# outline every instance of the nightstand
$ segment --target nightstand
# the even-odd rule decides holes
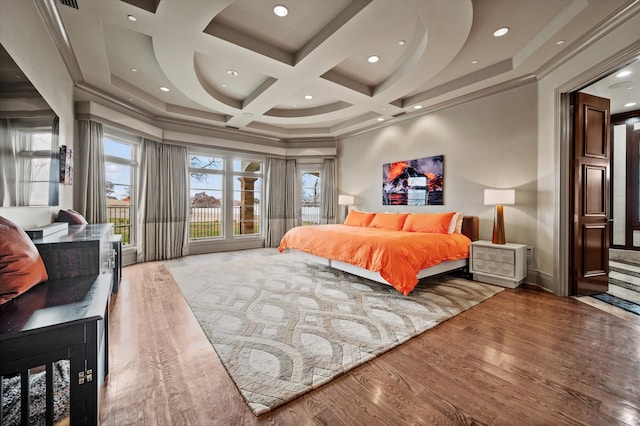
[[[498,285],[510,288],[514,288],[524,281],[527,275],[526,252],[526,246],[521,244],[508,243],[504,244],[494,244],[489,241],[478,240],[471,243],[470,254],[470,271],[473,275],[474,280]]]

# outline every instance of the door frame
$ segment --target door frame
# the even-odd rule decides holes
[[[554,211],[555,229],[558,236],[557,242],[553,248],[554,261],[553,266],[553,282],[548,283],[548,288],[555,289],[555,293],[561,296],[571,296],[571,285],[569,264],[569,257],[573,255],[570,243],[570,226],[573,226],[570,207],[568,198],[570,194],[570,170],[572,135],[571,93],[575,92],[640,59],[640,50],[637,44],[629,47],[606,59],[561,85],[556,86],[554,99],[556,114],[556,123],[555,130],[557,137],[557,142],[555,152],[559,161],[559,173],[556,178],[559,189],[554,193],[554,201],[559,208]]]

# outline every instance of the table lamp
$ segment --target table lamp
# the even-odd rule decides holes
[[[495,205],[495,211],[492,242],[494,244],[505,244],[506,240],[505,235],[505,231],[503,209],[504,205],[515,205],[515,189],[484,189],[484,205]]]

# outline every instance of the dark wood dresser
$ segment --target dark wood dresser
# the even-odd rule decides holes
[[[99,403],[102,385],[108,373],[108,322],[109,306],[114,285],[113,274],[116,263],[114,257],[113,225],[83,225],[69,226],[68,232],[33,239],[42,256],[50,279],[36,286],[12,301],[0,306],[0,376],[20,374],[22,383],[20,400],[22,419],[28,418],[31,408],[29,404],[29,369],[45,367],[47,374],[45,423],[53,425],[53,377],[54,363],[63,360],[69,360],[69,394],[70,404],[69,419],[71,425],[89,424],[94,425],[99,423]],[[0,425],[4,423],[0,410]]]

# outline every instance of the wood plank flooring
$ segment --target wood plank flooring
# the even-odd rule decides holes
[[[160,262],[125,267],[119,293],[112,302],[110,330],[110,372],[101,401],[100,418],[103,425],[420,425],[447,424],[534,425],[640,425],[640,320],[615,316],[572,298],[561,298],[533,288],[509,289],[356,369],[270,413],[255,417],[224,369],[170,275]]]

